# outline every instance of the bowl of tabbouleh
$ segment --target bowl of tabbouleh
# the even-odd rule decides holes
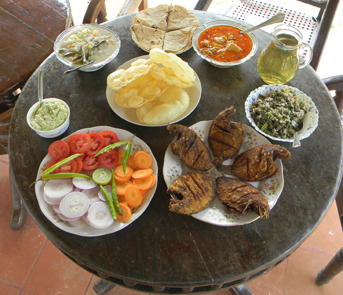
[[[298,132],[300,140],[307,138],[314,132],[318,125],[319,113],[311,98],[297,88],[291,86],[278,84],[279,85],[265,85],[258,88],[251,92],[245,102],[245,110],[247,118],[252,125],[258,132],[271,139],[278,141],[289,142],[293,142],[295,132]]]
[[[39,136],[47,138],[53,138],[58,136],[62,134],[66,131],[69,126],[70,118],[70,110],[68,105],[63,100],[56,98],[47,98],[43,100],[42,106],[39,102],[35,103],[29,110],[27,114],[27,123],[31,129],[35,131]]]

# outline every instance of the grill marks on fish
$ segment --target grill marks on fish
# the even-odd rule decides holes
[[[210,172],[204,172],[199,171],[195,172],[190,172],[177,178],[170,186],[167,191],[168,194],[172,194],[177,196],[179,200],[171,199],[169,206],[170,211],[181,214],[189,215],[197,213],[207,208],[214,199],[215,197],[215,175]]]

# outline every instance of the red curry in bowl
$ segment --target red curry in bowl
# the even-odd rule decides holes
[[[247,34],[240,34],[241,30],[234,27],[228,26],[217,26],[206,29],[200,36],[198,40],[198,44],[200,49],[200,52],[205,55],[214,60],[221,62],[232,62],[240,60],[249,55],[251,51],[253,46],[253,42]]]

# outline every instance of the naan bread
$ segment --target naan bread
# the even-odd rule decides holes
[[[190,12],[185,8],[179,5],[170,5],[170,6],[167,24],[167,31],[169,31],[181,29],[188,27],[198,27],[200,24],[199,20],[195,16],[194,14]]]
[[[156,48],[162,49],[164,40],[165,31],[160,30],[158,29],[154,29],[150,27],[137,24],[131,26],[133,40],[141,47],[145,50],[146,50],[150,51],[151,49]]]
[[[167,21],[169,10],[169,8],[167,4],[162,4],[164,5],[158,5],[157,7],[151,8],[146,9],[137,14],[134,18],[132,25],[136,24],[140,24],[141,25],[159,29],[163,31],[167,31]]]
[[[196,27],[189,27],[181,29],[174,31],[166,32],[165,35],[164,39],[163,50],[170,53],[177,53],[185,50],[189,47],[192,42],[192,37],[193,33],[196,29]]]

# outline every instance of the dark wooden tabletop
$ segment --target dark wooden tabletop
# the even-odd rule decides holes
[[[16,89],[22,87],[35,70],[53,51],[54,39],[70,24],[70,13],[69,0],[18,0],[16,1],[0,1],[0,48],[1,52],[0,61],[0,100],[8,97]]]
[[[174,214],[168,210],[169,199],[163,179],[162,170],[165,151],[174,137],[168,133],[165,127],[150,128],[134,125],[119,118],[108,105],[105,92],[107,76],[129,59],[146,54],[132,41],[129,28],[134,15],[128,15],[106,23],[120,35],[122,47],[117,58],[99,71],[90,73],[76,71],[67,75],[62,74],[67,68],[52,55],[40,66],[39,70],[44,70],[44,97],[57,97],[66,101],[71,109],[71,125],[61,138],[82,128],[104,125],[124,129],[136,134],[150,146],[158,162],[159,170],[157,191],[148,208],[141,217],[123,230],[113,234],[93,238],[77,236],[60,230],[47,220],[40,210],[33,188],[29,189],[29,185],[34,181],[39,165],[47,153],[48,147],[55,139],[45,139],[38,136],[27,126],[25,119],[27,111],[37,99],[37,81],[38,71],[30,78],[18,100],[12,117],[10,133],[10,161],[18,188],[30,214],[49,239],[62,251],[84,268],[115,283],[131,285],[138,290],[152,292],[152,287],[165,286],[164,293],[180,293],[181,288],[189,287],[192,292],[209,291],[219,287],[228,287],[242,283],[266,272],[293,253],[320,223],[333,201],[341,178],[342,152],[342,130],[340,120],[332,98],[315,71],[310,66],[300,70],[289,85],[296,87],[312,98],[319,111],[319,126],[309,138],[303,140],[301,147],[293,149],[290,143],[277,142],[291,151],[292,159],[283,161],[285,186],[282,193],[268,220],[259,220],[243,226],[229,227],[219,227],[202,222],[191,217]],[[259,44],[257,55],[243,65],[225,69],[215,68],[204,61],[191,49],[180,55],[198,73],[202,86],[202,96],[198,107],[181,124],[188,126],[203,120],[212,120],[221,110],[232,105],[237,109],[234,120],[249,125],[244,109],[244,102],[251,91],[263,85],[256,68],[257,59],[262,49],[270,43],[271,37],[263,31],[256,31]],[[201,23],[224,18],[225,16],[204,12],[195,12]]]

